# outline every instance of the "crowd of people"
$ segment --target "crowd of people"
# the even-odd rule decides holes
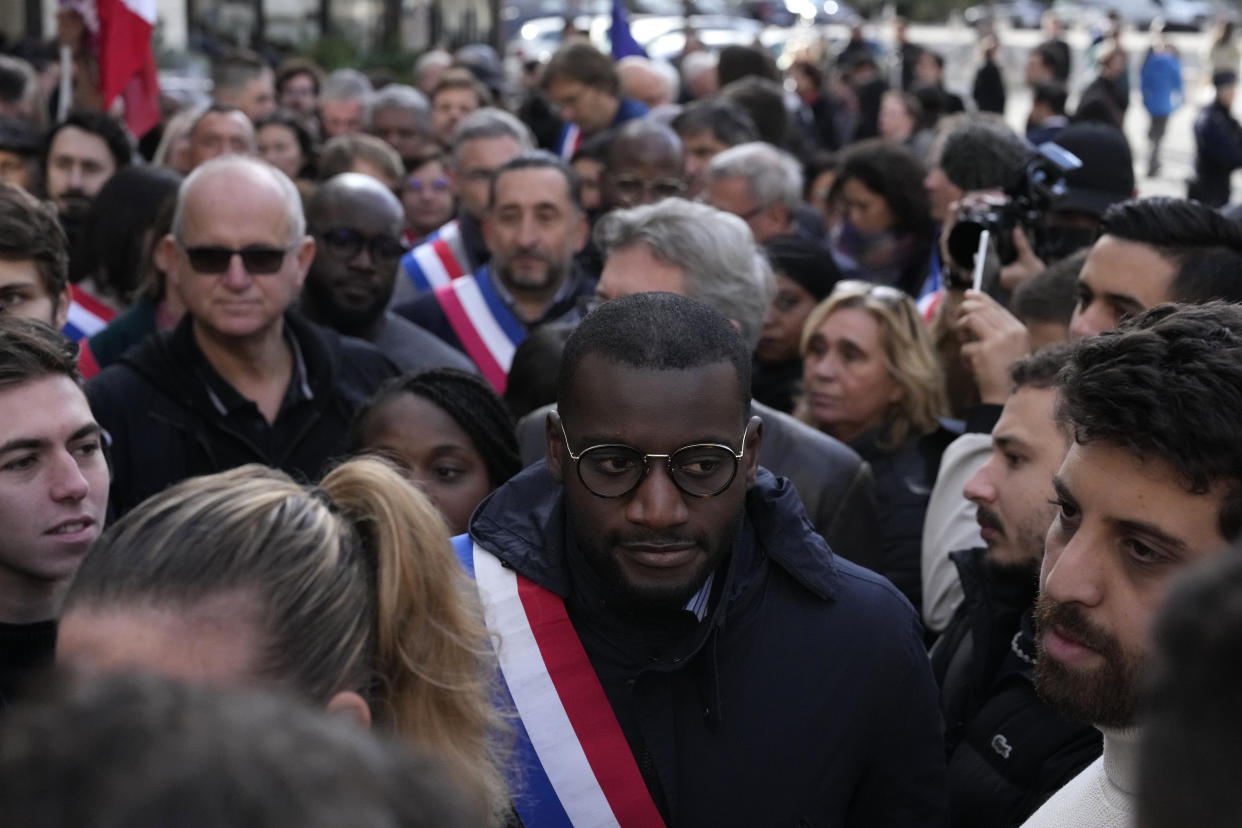
[[[168,111],[153,132],[137,137],[86,97],[55,120],[40,60],[0,56],[0,810],[24,825],[482,825],[1225,826],[1239,823],[1237,713],[1242,518],[1242,216],[1230,209],[1226,145],[1239,54],[1213,49],[1215,100],[1195,125],[1204,149],[1189,198],[1136,198],[1135,159],[1120,123],[1130,98],[1128,56],[1113,32],[1093,47],[1094,79],[1067,112],[1071,52],[1053,26],[1025,67],[1034,100],[1025,135],[1009,128],[994,37],[967,99],[944,87],[945,57],[909,41],[899,21],[888,61],[857,32],[839,51],[814,46],[779,65],[759,46],[708,51],[692,37],[676,66],[633,56],[616,61],[567,26],[563,46],[511,89],[491,49],[430,50],[410,69],[410,83],[232,50],[215,60],[211,102]],[[1160,173],[1160,139],[1183,92],[1176,54],[1156,31],[1141,70],[1142,100],[1151,117],[1148,174]]]

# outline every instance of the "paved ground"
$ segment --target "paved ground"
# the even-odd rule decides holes
[[[1148,35],[1143,32],[1129,32],[1122,40],[1130,56],[1132,101],[1127,113],[1126,130],[1135,158],[1136,179],[1141,195],[1167,195],[1185,197],[1185,181],[1192,173],[1194,151],[1193,122],[1200,107],[1211,98],[1210,78],[1204,78],[1202,70],[1207,50],[1207,34],[1173,34],[1168,37],[1179,50],[1184,66],[1188,102],[1170,118],[1162,151],[1163,171],[1157,179],[1146,178],[1148,121],[1138,90],[1138,71],[1148,46]],[[977,65],[975,31],[964,26],[912,26],[909,33],[910,40],[942,52],[948,63],[948,86],[960,94],[968,95]],[[1001,64],[1009,89],[1006,118],[1017,130],[1022,131],[1030,106],[1030,96],[1021,82],[1027,54],[1042,38],[1038,31],[1001,29],[1002,55]],[[1071,80],[1071,103],[1092,78],[1085,70],[1083,54],[1090,41],[1086,32],[1070,31],[1066,37],[1074,52],[1074,74]],[[1234,177],[1235,192],[1242,193],[1242,178]]]

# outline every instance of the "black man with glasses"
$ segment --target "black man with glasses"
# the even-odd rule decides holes
[[[372,345],[313,324],[292,310],[316,251],[316,241],[306,234],[300,198],[292,182],[270,164],[254,158],[226,156],[201,165],[181,184],[170,233],[156,245],[156,262],[187,311],[174,329],[153,335],[91,380],[87,389],[96,418],[111,436],[113,465],[112,506],[121,515],[143,499],[186,477],[221,471],[251,462],[279,468],[307,479],[316,479],[340,449],[353,412],[396,368]]]
[[[833,555],[809,522],[793,486],[758,466],[764,424],[750,409],[750,349],[730,321],[706,304],[670,293],[641,293],[604,303],[581,322],[567,343],[557,380],[558,412],[546,420],[547,462],[530,466],[483,501],[454,547],[477,584],[507,690],[520,720],[516,753],[523,786],[515,805],[526,825],[748,825],[935,826],[948,824],[943,753],[936,697],[916,615],[889,581]]]
[[[466,356],[429,332],[386,310],[393,292],[400,259],[404,251],[399,239],[404,217],[402,206],[396,196],[373,177],[355,173],[342,173],[319,185],[307,206],[308,228],[316,243],[316,253],[308,271],[299,307],[304,316],[314,322],[372,343],[404,373],[439,367],[450,367],[476,373],[476,368]]]

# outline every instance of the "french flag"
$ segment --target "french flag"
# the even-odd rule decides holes
[[[159,82],[152,44],[152,36],[156,20],[156,0],[62,0],[62,6],[79,11],[90,30],[99,71],[101,92],[105,111],[119,95],[124,102],[126,124],[134,136],[141,136],[158,123],[160,118],[158,103]]]

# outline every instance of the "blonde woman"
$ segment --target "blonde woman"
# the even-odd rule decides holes
[[[801,419],[853,447],[872,467],[884,536],[883,550],[876,558],[861,562],[891,579],[916,607],[921,607],[920,550],[923,517],[942,451],[953,436],[939,422],[947,410],[944,380],[930,337],[910,296],[895,288],[856,281],[843,281],[810,313],[803,329],[802,342],[804,394],[797,411]]]
[[[401,735],[438,755],[477,808],[479,825],[503,825],[509,813],[509,794],[502,772],[505,720],[490,701],[495,668],[474,590],[451,549],[448,532],[436,509],[383,460],[358,457],[335,468],[317,488],[299,485],[282,472],[255,465],[184,481],[145,501],[107,530],[85,560],[67,596],[60,629],[58,660],[86,670],[139,667],[188,679],[225,684],[275,684],[291,688],[315,705]]]

